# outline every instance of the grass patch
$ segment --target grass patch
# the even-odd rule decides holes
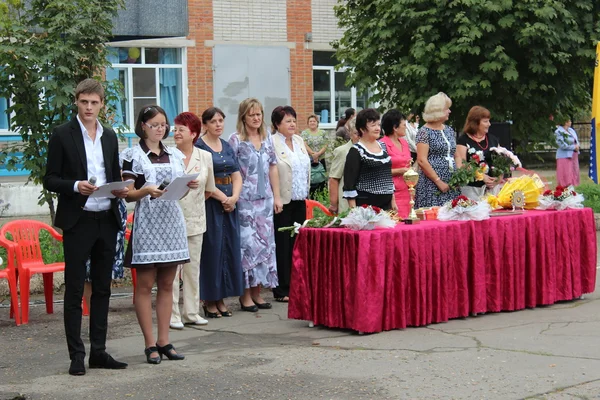
[[[600,185],[592,183],[585,183],[576,187],[575,190],[579,193],[583,194],[584,198],[583,206],[588,207],[593,209],[594,213],[600,213]]]

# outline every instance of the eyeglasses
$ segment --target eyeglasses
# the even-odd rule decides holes
[[[168,131],[170,128],[170,126],[166,124],[155,124],[151,125],[146,123],[144,123],[147,127],[155,131],[163,130]]]

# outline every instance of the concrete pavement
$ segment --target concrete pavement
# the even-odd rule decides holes
[[[363,336],[351,331],[308,327],[306,322],[287,319],[287,304],[273,303],[275,308],[254,314],[240,311],[236,299],[228,299],[235,316],[211,321],[207,327],[171,331],[171,341],[187,358],[179,363],[166,360],[157,366],[147,365],[143,353],[144,345],[130,297],[122,293],[110,303],[108,351],[116,358],[129,363],[129,368],[121,371],[89,370],[84,377],[71,377],[67,373],[69,363],[63,331],[61,303],[56,305],[55,315],[46,315],[44,305],[32,306],[29,325],[17,327],[8,319],[8,308],[0,308],[0,399],[13,398],[15,393],[21,393],[28,399],[386,399],[600,399],[599,295],[587,295],[585,299],[517,312],[489,314],[422,327]],[[82,331],[87,332],[87,317]]]

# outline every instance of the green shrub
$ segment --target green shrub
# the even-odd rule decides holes
[[[583,194],[584,198],[583,206],[592,208],[595,213],[600,213],[600,185],[592,183],[586,183],[580,185],[575,188],[577,192]]]

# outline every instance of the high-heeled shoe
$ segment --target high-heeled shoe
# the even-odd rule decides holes
[[[232,313],[231,311],[227,309],[223,311],[223,310],[218,309],[219,312],[222,317],[232,317]]]
[[[206,306],[203,306],[203,308],[205,315],[206,318],[221,318],[221,314],[217,311],[217,312],[209,312]]]
[[[147,348],[144,350],[145,356],[146,354],[147,363],[152,364],[160,364],[161,362],[161,357],[159,351],[157,347],[152,346]],[[150,357],[151,353],[159,353],[159,355],[155,357]]]
[[[161,358],[164,354],[169,360],[181,360],[185,359],[185,356],[176,352],[174,346],[170,343],[162,347],[156,343],[156,347]]]
[[[240,304],[241,308],[242,311],[251,312],[257,312],[258,310],[258,306],[254,304],[250,306],[244,306],[241,299],[239,299]]]

